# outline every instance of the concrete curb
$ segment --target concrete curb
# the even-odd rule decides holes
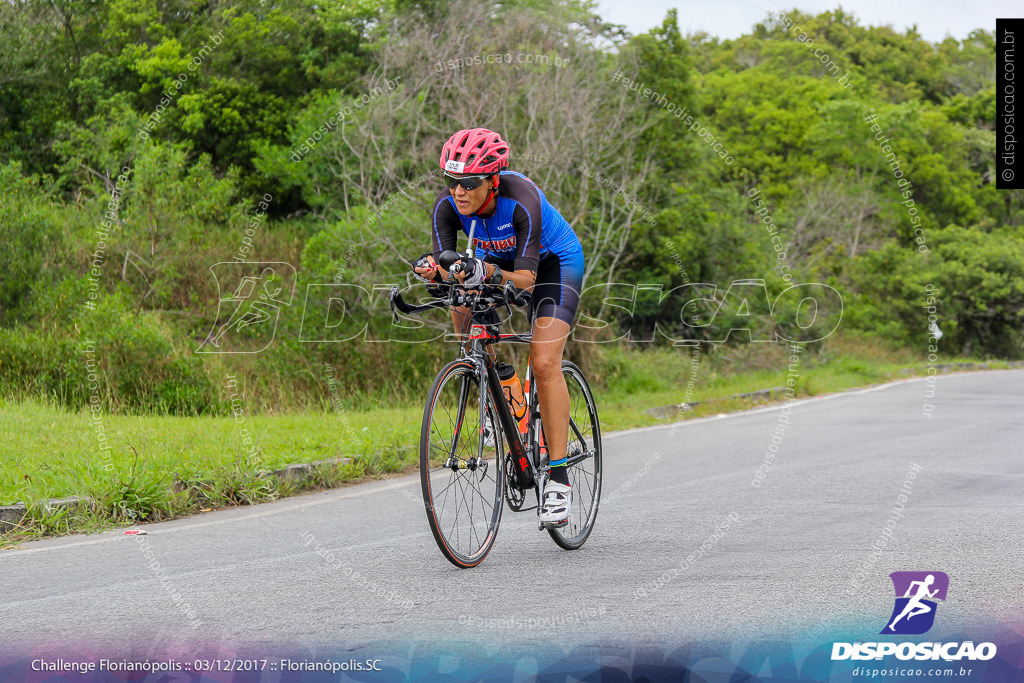
[[[27,508],[25,504],[19,501],[12,505],[0,506],[0,534],[19,528],[27,514]],[[68,497],[49,499],[46,504],[47,510],[65,510],[72,513],[83,507],[92,507],[94,503],[93,498],[86,496],[72,496]]]
[[[772,388],[737,394],[731,396],[703,401],[696,401],[688,403],[681,403],[676,405],[662,406],[648,409],[643,412],[660,419],[673,419],[681,413],[691,410],[699,404],[725,400],[749,398],[761,400],[768,400],[777,395],[786,391],[786,387],[774,387]]]
[[[275,477],[281,481],[301,485],[312,484],[317,472],[322,469],[334,467],[351,463],[355,457],[344,456],[314,461],[310,463],[291,464],[264,474]],[[17,502],[13,505],[0,506],[0,535],[19,528],[28,512],[24,502]],[[82,506],[91,506],[95,503],[89,496],[70,496],[72,497],[50,499],[46,504],[48,510],[64,508],[72,511]],[[416,449],[418,446],[407,446],[396,449],[403,452]]]
[[[13,505],[0,506],[0,535],[18,527],[27,511],[26,506],[22,503],[18,502]]]
[[[960,370],[982,370],[991,369],[990,363],[955,363],[953,364],[939,364],[931,366],[920,366],[917,368],[904,368],[897,371],[901,374],[908,374],[922,371],[927,372],[928,368],[932,367],[938,372],[950,372]],[[1007,364],[1011,367],[1021,367],[1021,362],[1008,361]]]

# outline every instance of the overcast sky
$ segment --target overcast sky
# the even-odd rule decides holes
[[[1020,0],[850,0],[841,3],[822,0],[717,0],[598,0],[599,13],[607,21],[626,25],[632,33],[642,33],[662,22],[668,9],[675,6],[678,10],[679,26],[683,33],[702,31],[724,39],[735,38],[750,31],[754,24],[767,18],[766,8],[774,6],[784,11],[795,8],[814,15],[841,6],[856,16],[861,25],[891,25],[898,33],[915,24],[919,33],[928,41],[939,42],[947,35],[963,40],[972,29],[983,28],[994,31],[996,17],[1024,17],[1024,2]]]

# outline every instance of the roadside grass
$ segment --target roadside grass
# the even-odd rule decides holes
[[[319,467],[308,487],[329,487],[406,470],[413,464],[413,454],[399,448],[418,441],[421,407],[357,411],[230,417],[100,416],[101,433],[89,412],[70,413],[40,402],[0,402],[0,506],[24,502],[29,509],[21,528],[0,536],[0,544],[37,537],[87,531],[171,518],[213,508],[270,501],[303,490],[268,473],[290,464],[349,457],[351,461]],[[87,495],[93,504],[69,510],[47,508],[48,499]],[[100,442],[109,445],[109,450],[100,450]]]
[[[415,470],[417,457],[414,446],[418,443],[422,404],[360,410],[221,417],[180,417],[101,415],[97,421],[87,412],[70,413],[37,401],[0,401],[0,506],[23,500],[29,509],[21,528],[0,536],[0,547],[42,536],[87,532],[180,516],[219,507],[261,503],[300,492],[300,486],[269,474],[287,465],[349,456],[349,461],[320,466],[304,488],[328,488]],[[688,347],[644,349],[643,353],[623,347],[602,349],[586,371],[595,391],[603,430],[607,432],[745,409],[781,400],[781,392],[769,398],[736,398],[736,394],[786,386],[790,361],[788,347],[769,343],[730,346],[714,345],[696,351]],[[793,373],[797,397],[814,396],[924,374],[928,366],[908,350],[889,348],[875,339],[838,334],[826,344],[806,346]],[[67,509],[48,507],[49,498],[88,496],[93,503]],[[653,416],[648,409],[697,402],[695,407],[667,418]],[[100,450],[100,433],[110,450]]]
[[[312,413],[243,416],[241,420],[230,417],[185,417],[101,415],[97,425],[88,412],[69,413],[38,402],[0,402],[0,505],[19,500],[80,495],[99,488],[114,476],[136,486],[163,478],[191,479],[234,469],[256,472],[273,470],[289,464],[347,456],[365,456],[417,441],[420,416],[416,408],[380,409],[364,412],[348,411],[343,420],[333,413]],[[110,451],[99,450],[101,432]]]
[[[628,364],[628,371],[607,380],[608,392],[598,401],[603,430],[611,431],[666,423],[667,419],[647,413],[650,409],[683,403],[696,404],[669,419],[687,419],[751,408],[783,400],[780,392],[768,398],[741,398],[735,396],[767,389],[787,389],[791,353],[787,345],[758,343],[728,347],[714,344],[694,351],[692,347],[652,349],[641,355],[632,354],[622,360]],[[909,350],[889,348],[873,339],[847,334],[830,337],[828,345],[807,345],[799,355],[793,374],[795,396],[805,397],[837,392],[912,376],[917,369],[925,369]]]

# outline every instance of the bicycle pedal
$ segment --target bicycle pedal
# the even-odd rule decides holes
[[[555,529],[564,527],[569,524],[569,519],[566,519],[560,522],[540,523],[539,530],[551,529]]]

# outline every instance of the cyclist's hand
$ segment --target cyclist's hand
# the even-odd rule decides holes
[[[462,269],[454,276],[458,279],[467,287],[474,287],[482,284],[487,271],[482,260],[471,258],[461,259]]]
[[[437,275],[438,271],[438,267],[433,258],[432,253],[426,253],[415,262],[413,269],[416,274],[423,279],[429,281],[433,281]]]

